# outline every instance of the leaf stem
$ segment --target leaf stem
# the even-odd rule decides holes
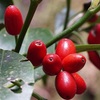
[[[66,6],[67,9],[65,19],[64,23],[64,27],[63,30],[65,30],[68,24],[68,21],[70,12],[70,8],[71,0],[66,0],[66,2],[67,8]]]
[[[64,37],[70,35],[68,34],[72,34],[72,31],[76,30],[76,29],[82,25],[94,14],[100,10],[100,6],[99,4],[96,8],[89,10],[87,10],[87,11],[83,17],[78,21],[70,27],[63,31],[59,34],[52,38],[46,45],[47,47],[51,46],[51,45],[59,40]]]
[[[17,45],[18,36],[15,36],[15,44]]]
[[[26,17],[26,19],[24,23],[23,27],[19,36],[19,38],[17,42],[17,44],[15,48],[15,52],[19,52],[21,48],[23,41],[27,31],[32,19],[38,5],[42,0],[31,0],[30,3],[30,5],[28,13]]]
[[[93,51],[100,50],[100,44],[83,44],[85,45],[81,44],[83,45],[76,45],[76,48],[77,52],[89,51]]]

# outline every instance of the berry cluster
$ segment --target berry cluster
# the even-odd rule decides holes
[[[84,64],[85,66],[86,61],[85,57],[83,55],[76,53],[76,49],[74,44],[70,39],[64,38],[58,42],[58,43],[56,47],[55,53],[52,53],[48,54],[46,49],[46,45],[40,40],[36,40],[31,43],[28,49],[27,57],[31,62],[34,66],[39,67],[37,66],[41,65],[43,66],[43,70],[46,74],[51,76],[56,75],[55,84],[56,89],[58,93],[61,97],[65,99],[69,99],[73,98],[75,94],[82,94],[86,89],[86,84],[82,77],[78,74],[76,72],[83,68]]]
[[[98,24],[94,26],[90,31],[88,37],[88,43],[91,44],[100,44],[100,24]],[[96,52],[98,51],[88,51],[89,58],[92,63],[99,69],[100,69],[100,57],[98,53]]]

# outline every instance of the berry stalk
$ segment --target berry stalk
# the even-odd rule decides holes
[[[64,37],[70,35],[68,34],[72,34],[73,33],[71,32],[75,30],[84,24],[89,18],[100,10],[100,6],[99,4],[96,8],[87,10],[87,11],[83,17],[78,21],[70,27],[63,31],[59,34],[50,40],[46,45],[47,47],[51,46],[51,45],[59,40]]]
[[[85,45],[81,44],[83,45],[76,45],[76,50],[77,52],[90,51],[100,50],[100,44],[83,44]]]
[[[30,0],[30,5],[28,13],[25,21],[22,29],[20,35],[18,39],[17,44],[15,48],[15,52],[19,52],[20,50],[25,36],[29,26],[33,17],[38,5],[42,0]]]

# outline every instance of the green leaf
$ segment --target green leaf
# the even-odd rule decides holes
[[[14,38],[15,40],[14,36],[9,35],[6,31],[5,28],[1,30],[0,33],[0,49],[9,50],[11,50],[15,48],[15,42]]]
[[[53,36],[51,32],[47,29],[39,28],[35,28],[33,29],[29,29],[24,40],[21,51],[20,53],[23,54],[25,53],[26,55],[28,47],[31,42],[36,39],[40,39],[44,41],[45,43],[49,42],[47,41],[50,40]],[[0,48],[6,50],[11,50],[15,48],[15,39],[14,41],[15,38],[7,33],[5,29],[5,28],[1,30],[0,33]],[[40,68],[36,68],[34,72],[36,73],[34,73],[35,75],[35,80],[37,81],[38,80],[46,74],[42,71],[42,67],[38,67]],[[50,53],[54,52],[54,49],[55,45],[52,45],[52,46],[48,48],[48,52]]]
[[[22,45],[21,52],[19,53],[23,54],[26,54],[30,43],[34,40],[36,39],[40,39],[45,43],[49,42],[47,41],[49,40],[53,37],[52,33],[47,29],[39,28],[35,28],[33,29],[29,29],[26,35]],[[15,37],[10,35],[6,32],[5,28],[1,30],[0,33],[0,48],[6,50],[11,50],[15,48]],[[50,53],[54,51],[54,45],[52,45],[52,46],[48,48],[48,52]]]
[[[33,87],[27,84],[29,83],[33,83],[34,81],[34,69],[32,65],[29,61],[24,61],[26,58],[21,55],[17,53],[5,50],[1,50],[0,48],[0,100],[30,100],[33,89]],[[11,80],[17,80],[15,79],[19,79],[23,80],[24,83],[23,83],[21,87],[22,91],[19,93],[15,93],[11,91],[11,90],[7,88],[8,86],[5,87],[5,83],[7,85],[9,85],[9,81],[11,84]]]
[[[52,38],[53,38],[53,36],[51,32],[47,29],[43,28],[33,28],[35,29],[32,28],[30,29],[29,29],[26,35],[22,46],[21,53],[22,54],[27,53],[28,48],[30,43],[35,40],[38,39],[42,40],[45,44],[46,43]],[[50,53],[54,52],[54,45],[52,45],[52,46],[48,48],[48,52]]]
[[[7,6],[11,5],[12,3],[13,5],[13,1],[11,0],[0,0],[0,23],[4,23],[4,12]]]

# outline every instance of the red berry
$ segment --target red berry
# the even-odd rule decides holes
[[[92,63],[100,70],[100,58],[99,54],[95,51],[88,51],[89,58]]]
[[[42,63],[43,65],[43,71],[48,75],[57,75],[60,71],[62,67],[62,65],[60,57],[56,54],[49,54],[45,56]]]
[[[72,74],[75,80],[77,86],[77,90],[76,94],[83,94],[81,93],[85,92],[86,88],[86,84],[84,80],[79,74],[75,73]]]
[[[5,11],[5,15],[4,19],[5,23],[5,27],[7,31],[10,35],[18,35],[19,34],[21,30],[23,25],[23,21],[22,16],[20,11],[16,6],[12,5],[11,5],[7,7]]]
[[[40,40],[36,40],[32,42],[29,47],[28,50],[27,56],[28,60],[32,61],[31,62],[34,66],[38,66],[41,65],[42,61],[45,56],[47,52],[46,45]]]
[[[75,54],[70,54],[63,59],[62,62],[63,70],[65,71],[69,71],[67,72],[73,73],[80,70],[81,69],[82,69],[86,62],[86,60],[84,56],[80,54],[74,53]]]
[[[99,40],[100,36],[100,24],[96,24],[98,25],[94,25],[96,26],[89,32],[88,41],[89,44],[100,44],[100,38]]]
[[[61,58],[61,60],[68,55],[76,52],[76,49],[74,44],[70,39],[64,38],[60,40],[57,45],[56,50],[56,54],[60,56],[59,57]]]
[[[96,35],[92,29],[89,33],[88,38],[89,39],[87,39],[89,44],[96,44]]]
[[[74,97],[76,93],[77,89],[76,83],[72,75],[69,73],[65,71],[63,71],[59,73],[56,77],[55,83],[56,89],[60,96],[65,99],[70,99]]]
[[[100,38],[100,24],[96,24],[94,28],[93,29],[97,37],[99,36]]]

